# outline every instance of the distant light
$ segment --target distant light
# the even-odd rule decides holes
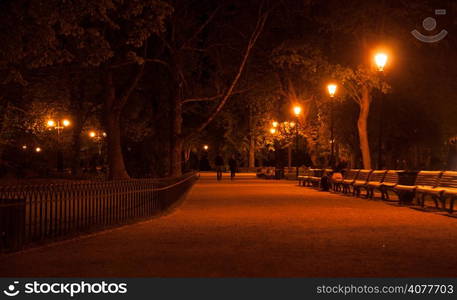
[[[27,145],[23,145],[22,148],[24,150],[28,149],[27,148]]]
[[[277,121],[273,121],[272,124],[272,126],[276,128],[278,126],[278,122]]]
[[[48,120],[47,122],[47,126],[50,127],[55,127],[55,125],[56,125],[54,120]]]
[[[379,71],[384,71],[384,69],[387,63],[388,59],[388,55],[384,53],[380,53],[376,54],[374,58],[375,58],[375,63]]]
[[[43,150],[39,147],[36,147],[35,150],[38,154],[40,152]]]
[[[62,122],[63,126],[67,127],[68,126],[72,123],[67,119],[64,119]]]
[[[334,97],[335,94],[337,89],[337,85],[335,84],[328,84],[327,87],[330,97]]]
[[[106,134],[108,133],[104,132],[101,134],[105,137],[108,135]]]
[[[294,106],[293,111],[294,109],[294,113],[296,116],[300,115],[301,111],[302,110],[300,106]]]
[[[96,136],[96,132],[94,131],[90,131],[89,134],[90,137],[93,138]]]
[[[208,145],[204,145],[203,149],[204,147],[204,150],[208,150],[209,148],[209,146]]]
[[[275,128],[271,128],[270,131],[271,134],[275,134],[276,133],[276,129]]]
[[[291,128],[295,127],[296,123],[295,125],[295,122],[290,122],[290,127],[293,127]]]

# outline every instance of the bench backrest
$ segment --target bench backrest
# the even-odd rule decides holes
[[[361,170],[360,171],[358,175],[357,180],[358,181],[368,181],[369,178],[372,171],[373,170],[363,169]]]
[[[376,170],[372,172],[371,173],[369,177],[369,181],[376,182],[382,182],[387,172],[387,170]]]
[[[400,172],[400,170],[389,170],[385,175],[383,182],[386,183],[398,184],[399,180],[399,177],[398,172]]]
[[[302,175],[308,175],[308,171],[309,169],[305,167],[299,167],[299,176]],[[292,167],[292,168],[294,171],[290,173],[296,172],[296,168]]]
[[[429,186],[433,186],[434,188],[438,184],[440,176],[443,173],[440,171],[420,171],[417,176],[416,178],[415,185]]]
[[[345,171],[344,178],[344,179],[349,180],[355,180],[357,177],[360,171],[360,169],[351,169],[346,172]]]
[[[311,172],[312,170],[312,175],[310,176],[318,177],[322,177],[324,172],[324,170],[322,169],[310,169]]]
[[[441,175],[438,186],[442,187],[451,188],[457,188],[457,171],[446,171]]]
[[[324,173],[323,171],[324,174],[322,175],[328,175],[333,173],[333,169],[324,169]]]

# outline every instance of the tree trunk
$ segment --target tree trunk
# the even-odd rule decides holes
[[[81,134],[83,126],[82,121],[79,117],[74,123],[73,129],[72,140],[72,157],[71,168],[72,174],[74,177],[78,177],[82,175],[81,168],[81,152],[80,154],[81,146]]]
[[[172,106],[171,119],[171,127],[170,150],[170,165],[169,176],[178,176],[182,175],[182,149],[184,141],[182,135],[182,105],[181,100],[178,93],[174,98],[174,102]]]
[[[108,179],[113,180],[126,179],[130,178],[126,170],[121,146],[121,141],[120,118],[120,114],[116,112],[108,112],[106,115],[107,143],[108,149],[108,162],[109,170]]]
[[[116,95],[111,72],[107,72],[106,84],[107,92],[105,97],[104,110],[107,135],[108,165],[109,168],[108,179],[113,180],[126,179],[130,178],[126,170],[121,145],[121,136],[120,123],[121,109],[116,105]]]
[[[359,140],[360,148],[362,156],[363,166],[364,169],[371,169],[371,159],[369,142],[368,135],[368,119],[370,108],[371,99],[370,92],[368,88],[364,86],[362,92],[362,96],[359,105],[360,109],[358,121],[357,125],[358,125]]]
[[[255,168],[255,139],[253,134],[251,134],[250,138],[249,155],[249,168]]]
[[[292,145],[291,143],[288,147],[288,167],[291,168],[292,166]]]

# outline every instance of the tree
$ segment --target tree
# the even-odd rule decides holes
[[[239,81],[253,49],[265,25],[269,13],[262,4],[259,9],[252,33],[244,46],[241,57],[226,57],[221,59],[221,46],[215,47],[216,43],[221,43],[220,31],[208,32],[208,26],[216,16],[220,8],[218,7],[209,12],[203,23],[194,24],[191,18],[192,14],[191,8],[181,2],[180,7],[180,14],[185,14],[187,18],[181,18],[179,13],[174,16],[169,25],[170,29],[163,38],[163,42],[167,50],[166,59],[170,75],[170,88],[172,92],[170,96],[170,175],[177,176],[181,174],[183,145],[197,136],[213,121],[236,90]],[[194,126],[189,130],[183,131],[183,121],[186,114],[186,106],[196,102],[209,102],[214,104],[206,109],[210,111],[206,118],[202,120],[200,125]],[[199,91],[208,92],[212,90],[204,86],[213,83],[215,94],[208,96],[193,96],[197,87],[203,87]],[[194,61],[204,61],[204,66],[198,66],[206,68],[206,74],[196,73]],[[233,70],[234,60],[237,67],[230,76],[229,85],[225,84],[228,80],[221,75]],[[227,19],[220,19],[218,25],[226,27]],[[223,64],[222,68],[215,70],[215,64]],[[212,76],[211,80],[194,80]],[[234,53],[239,56],[238,49]],[[189,27],[194,30],[189,32]],[[206,37],[202,38],[203,32]]]

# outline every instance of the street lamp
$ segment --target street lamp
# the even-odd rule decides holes
[[[276,129],[275,128],[271,128],[270,131],[271,134],[275,134],[276,133]]]
[[[298,117],[301,113],[302,108],[299,106],[294,106],[293,110],[296,117],[298,118]]]
[[[301,113],[302,109],[300,106],[296,105],[293,108],[294,116],[295,114],[296,121],[293,127],[295,127],[295,132],[296,156],[296,176],[298,180],[299,172],[299,159],[298,161],[299,153],[298,155],[299,147],[299,128],[298,130],[299,122],[299,117]]]
[[[383,98],[382,92],[381,90],[380,101],[380,111],[379,124],[378,147],[378,160],[377,165],[378,169],[382,169],[382,151],[383,129],[383,120],[384,102],[382,98]],[[381,53],[377,53],[374,57],[374,61],[378,71],[381,77],[383,80],[385,76],[384,71],[386,66],[388,62],[388,55],[384,53],[380,52]]]
[[[36,147],[35,150],[38,154],[39,153],[43,150],[39,147]]]
[[[209,146],[208,145],[204,145],[203,148],[206,152],[209,148]]]
[[[58,120],[56,121],[52,119],[48,119],[50,120],[47,120],[46,124],[49,129],[55,129],[57,133],[57,141],[58,145],[57,150],[57,170],[62,173],[64,168],[63,163],[63,157],[61,141],[61,134],[63,130],[67,127],[71,125],[71,122],[67,119]],[[41,148],[40,151],[36,152],[41,152]]]
[[[275,128],[279,126],[277,125],[279,125],[277,121],[273,121],[272,124],[272,126]]]
[[[98,148],[98,152],[100,160],[102,159],[102,152],[103,142],[103,138],[106,137],[106,133],[104,132],[98,132],[94,130],[90,130],[88,134],[90,138],[94,140],[97,144]]]
[[[378,71],[383,72],[386,65],[388,61],[388,55],[384,53],[377,53],[374,58],[375,59],[375,63],[377,67]]]
[[[333,99],[336,93],[337,89],[337,85],[335,84],[328,84],[327,87],[328,92],[331,99],[330,104],[331,107],[330,112],[330,117],[331,127],[330,125],[331,136],[330,138],[331,148],[330,165],[333,169],[335,164],[334,160],[334,108]]]

